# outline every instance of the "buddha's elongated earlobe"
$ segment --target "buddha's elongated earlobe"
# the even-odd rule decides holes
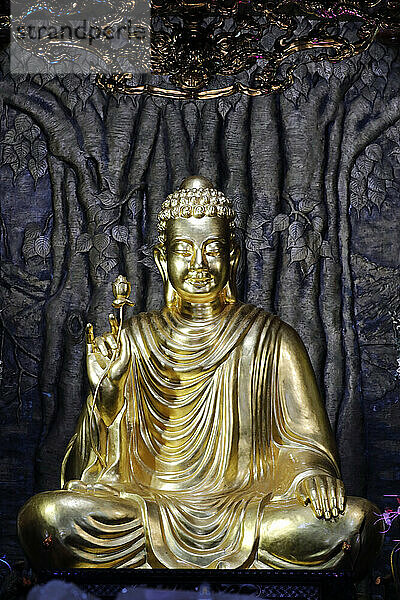
[[[237,302],[236,294],[232,289],[233,285],[232,287],[230,280],[228,282],[222,291],[222,294],[224,303],[229,304],[233,304]]]
[[[167,262],[165,254],[165,246],[161,244],[157,244],[154,249],[154,259],[161,275],[164,285],[164,292],[165,302],[168,308],[172,308],[177,306],[178,302],[178,296],[175,290],[170,282],[168,274]]]
[[[231,249],[230,256],[230,274],[229,279],[222,292],[224,302],[228,304],[234,304],[237,300],[236,278],[236,274],[239,260],[240,256],[240,248],[235,242]]]
[[[165,302],[168,308],[178,307],[178,295],[168,279],[167,280],[164,285],[164,292]]]

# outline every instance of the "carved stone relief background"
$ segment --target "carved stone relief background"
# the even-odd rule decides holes
[[[399,218],[400,198],[400,59],[398,51],[375,44],[361,55],[334,65],[324,62],[301,64],[294,70],[295,84],[280,95],[252,99],[238,95],[219,100],[189,101],[107,95],[88,78],[69,75],[53,78],[4,75],[1,84],[1,322],[0,347],[2,372],[0,462],[2,541],[0,551],[12,559],[21,556],[15,529],[16,511],[35,491],[58,488],[61,459],[85,398],[84,330],[87,320],[94,323],[96,332],[105,331],[112,298],[110,282],[121,272],[132,282],[135,312],[161,307],[163,286],[152,259],[152,246],[156,240],[156,214],[164,198],[189,174],[199,173],[213,180],[234,202],[238,213],[237,236],[243,251],[238,283],[242,299],[277,313],[299,331],[310,354],[339,447],[347,493],[364,495],[384,508],[383,494],[400,493],[400,433],[399,384],[395,324],[400,317]],[[384,559],[392,546],[388,537]]]

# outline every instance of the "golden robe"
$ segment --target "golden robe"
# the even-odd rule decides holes
[[[90,395],[66,454],[62,471],[62,483],[77,479],[89,483],[101,482],[112,486],[120,497],[100,498],[92,500],[125,508],[106,521],[93,511],[89,517],[77,519],[75,551],[82,557],[94,557],[98,565],[137,566],[143,563],[170,568],[237,568],[252,565],[257,556],[264,507],[291,506],[295,500],[295,490],[299,481],[308,475],[325,474],[340,477],[332,434],[305,348],[296,332],[277,317],[251,305],[237,303],[226,306],[220,315],[202,323],[187,320],[166,307],[161,311],[138,314],[125,324],[131,347],[132,365],[125,389],[125,404],[107,431]],[[103,468],[91,447],[89,431],[91,425],[93,438],[107,465]],[[330,547],[314,564],[321,565],[332,557]],[[302,507],[315,522],[319,524],[309,507]],[[128,506],[136,507],[132,517],[128,518]],[[110,539],[115,541],[114,554],[110,554]],[[324,527],[336,528],[336,523],[324,523]]]

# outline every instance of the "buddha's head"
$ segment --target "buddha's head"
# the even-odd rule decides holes
[[[164,281],[166,301],[170,307],[178,304],[180,299],[192,303],[206,303],[214,301],[219,296],[224,303],[235,303],[235,275],[239,254],[239,250],[234,237],[234,221],[235,215],[231,202],[204,177],[193,176],[185,179],[178,190],[167,197],[158,216],[159,242],[154,251],[155,260]]]

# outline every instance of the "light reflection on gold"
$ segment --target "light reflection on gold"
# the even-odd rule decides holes
[[[346,498],[339,471],[334,440],[306,350],[295,330],[274,315],[236,299],[235,276],[239,252],[234,237],[234,213],[230,202],[205,179],[192,177],[164,202],[159,218],[160,243],[155,247],[155,259],[164,281],[166,306],[161,310],[135,315],[119,328],[114,316],[110,320],[110,332],[95,338],[89,324],[87,350],[87,369],[91,390],[64,458],[61,490],[36,495],[22,508],[19,517],[19,535],[23,546],[35,568],[114,567],[151,568],[337,568],[350,564],[361,577],[375,557],[383,539],[374,524],[376,507],[361,498]],[[115,294],[127,299],[128,285],[120,279]]]

